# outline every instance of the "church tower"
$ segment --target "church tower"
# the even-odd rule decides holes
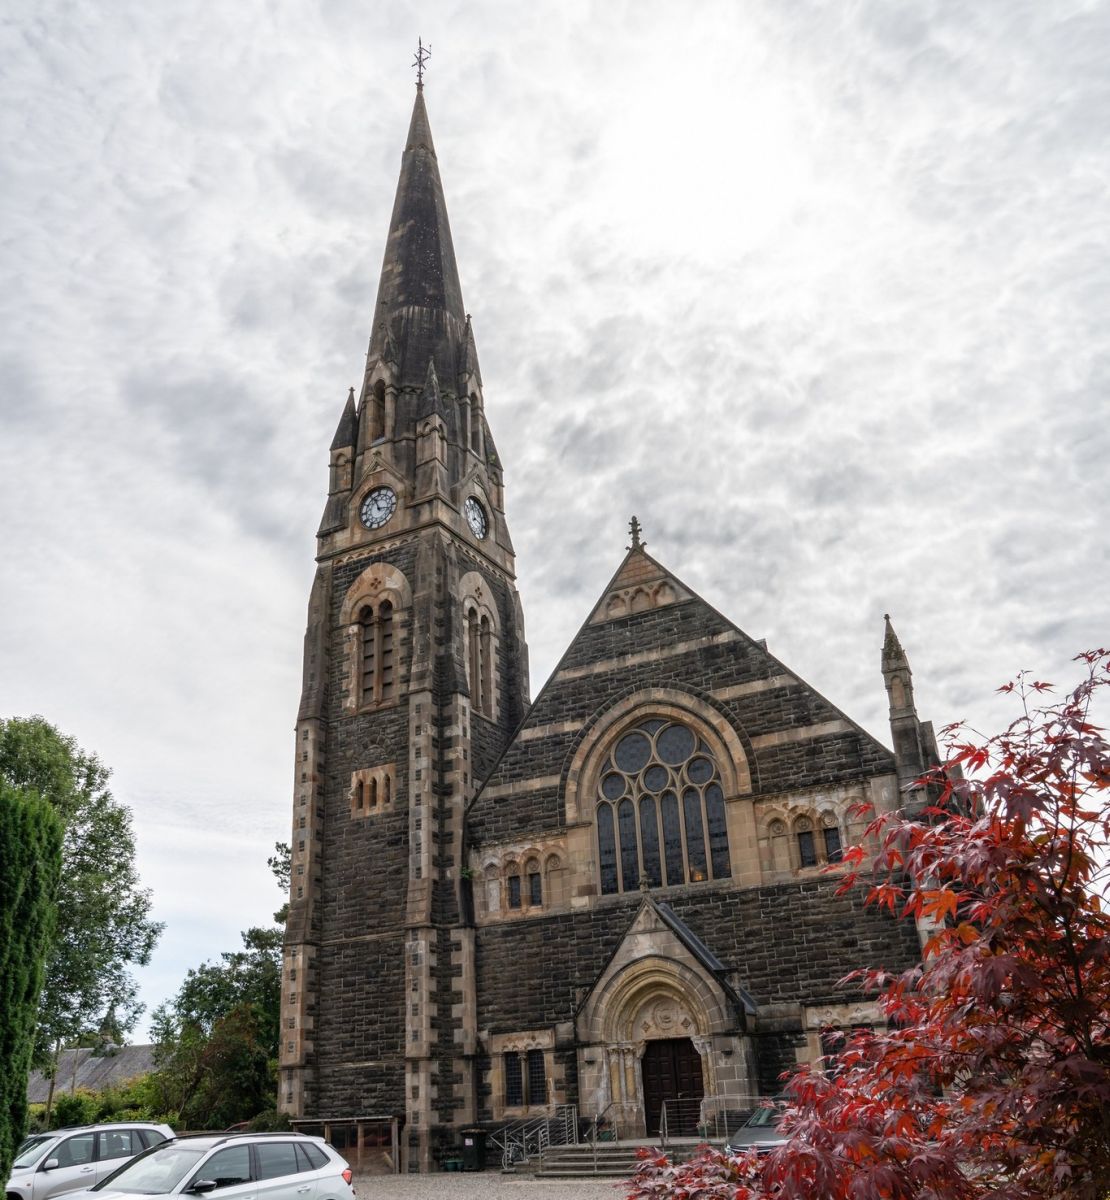
[[[328,497],[318,532],[317,569],[309,603],[302,696],[297,720],[291,890],[283,976],[279,1106],[296,1118],[391,1114],[404,1120],[403,1155],[408,1170],[428,1169],[435,1144],[475,1118],[474,934],[463,854],[463,814],[477,783],[489,774],[528,707],[527,651],[504,504],[502,466],[489,430],[473,331],[465,312],[422,84],[418,84],[386,246],[361,389],[348,395],[331,445]]]

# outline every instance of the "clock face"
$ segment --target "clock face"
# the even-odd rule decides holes
[[[479,501],[473,497],[469,497],[466,501],[464,507],[464,514],[471,529],[477,538],[484,539],[488,531],[488,521],[485,510]]]
[[[377,529],[384,525],[392,516],[397,506],[397,496],[391,488],[383,486],[373,489],[363,500],[360,511],[360,518],[364,526],[369,529]]]

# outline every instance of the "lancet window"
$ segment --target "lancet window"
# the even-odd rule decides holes
[[[360,686],[361,702],[365,705],[394,698],[394,624],[393,605],[387,600],[383,600],[376,608],[368,604],[361,610],[359,621],[361,628],[361,653]]]
[[[479,614],[475,608],[469,607],[465,617],[468,667],[472,706],[475,711],[491,717],[493,713],[493,668],[494,644],[490,619],[486,614]]]
[[[385,383],[380,380],[374,384],[371,395],[371,442],[375,443],[385,438],[386,432],[386,404]]]
[[[672,886],[732,876],[720,769],[709,746],[690,728],[681,722],[651,719],[622,734],[605,760],[599,775],[596,815],[601,889],[603,895],[636,889],[643,878],[651,887]]]

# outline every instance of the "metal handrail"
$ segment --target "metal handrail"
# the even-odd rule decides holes
[[[618,1107],[618,1101],[613,1100],[592,1119],[587,1139],[592,1149],[593,1169],[596,1174],[598,1170],[598,1148],[599,1132],[602,1122],[608,1123],[608,1112]],[[614,1125],[614,1134],[619,1138],[619,1126]]]
[[[579,1137],[578,1108],[573,1104],[556,1105],[556,1113],[553,1123],[559,1130],[559,1138],[555,1144],[565,1145],[578,1143]]]
[[[672,1133],[672,1125],[680,1130],[685,1126],[694,1125],[698,1135],[706,1140],[724,1141],[741,1116],[762,1102],[758,1095],[719,1095],[711,1096],[682,1098],[662,1101],[659,1125],[660,1146],[665,1149],[668,1139],[684,1136],[679,1132]]]
[[[491,1143],[502,1151],[502,1167],[507,1169],[536,1157],[542,1158],[552,1144],[566,1144],[571,1138],[571,1130],[575,1141],[577,1140],[577,1108],[573,1105],[557,1105],[555,1117],[542,1116],[521,1120],[505,1126],[490,1137]],[[553,1126],[556,1136],[553,1140]]]

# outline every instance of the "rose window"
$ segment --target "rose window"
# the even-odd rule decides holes
[[[677,722],[653,719],[641,723],[618,739],[600,772],[596,816],[602,894],[637,889],[642,879],[655,888],[730,877],[731,872],[721,775],[711,750],[689,727]]]

